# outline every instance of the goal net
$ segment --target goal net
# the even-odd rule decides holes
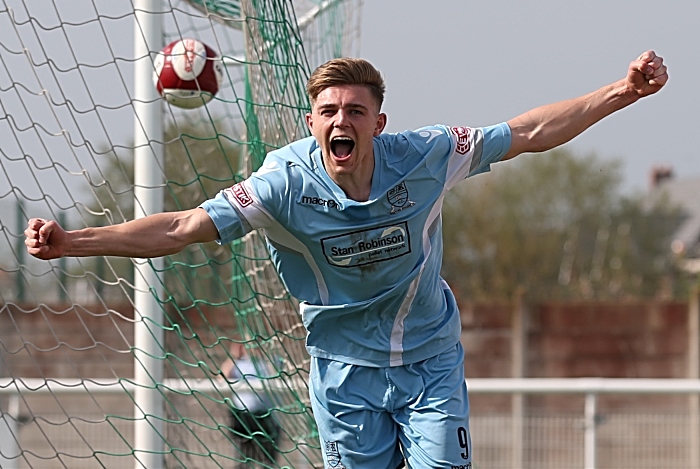
[[[332,57],[357,55],[361,0],[69,0],[4,0],[0,8],[0,399],[0,468],[176,467],[322,467],[318,439],[308,400],[308,359],[297,305],[284,289],[272,267],[263,237],[255,232],[229,245],[196,244],[176,255],[150,261],[105,257],[37,261],[26,253],[23,232],[29,217],[55,219],[68,229],[120,223],[155,211],[190,209],[256,170],[267,152],[307,134],[303,118],[309,107],[304,87],[311,70]],[[157,94],[153,81],[154,60],[163,46],[181,38],[197,39],[217,52],[224,62],[222,88],[206,106],[188,110],[171,106]]]

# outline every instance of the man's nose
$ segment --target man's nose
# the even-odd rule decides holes
[[[334,125],[336,127],[343,127],[347,125],[347,122],[348,116],[346,112],[342,110],[340,110],[336,113],[336,117]]]

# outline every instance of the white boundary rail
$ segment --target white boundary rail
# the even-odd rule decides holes
[[[469,395],[480,394],[574,394],[585,395],[584,418],[584,469],[596,469],[596,437],[597,395],[604,394],[695,394],[700,395],[700,379],[654,379],[612,378],[486,378],[482,379],[467,379]],[[691,414],[691,440],[700,443],[700,416]],[[699,461],[695,460],[692,467],[698,467]],[[694,454],[692,459],[698,459],[698,455]]]
[[[584,419],[585,423],[584,454],[584,469],[596,469],[596,434],[597,396],[603,394],[675,394],[700,395],[700,379],[561,378],[525,378],[517,379],[503,378],[467,379],[470,395],[482,394],[576,394],[585,396]],[[10,395],[7,416],[0,418],[0,454],[11,455],[20,453],[16,443],[17,427],[17,412],[19,408],[19,395],[28,393],[77,394],[87,393],[106,394],[133,393],[139,386],[130,380],[48,379],[17,379],[1,378],[0,383],[0,395]],[[208,381],[187,381],[167,379],[158,388],[163,392],[178,392],[182,393],[199,392],[225,391],[236,385]],[[700,442],[700,416],[691,416],[691,440]],[[14,468],[14,466],[3,464],[1,467]],[[12,460],[6,460],[1,462],[12,464]]]

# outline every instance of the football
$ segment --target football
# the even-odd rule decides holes
[[[156,55],[154,63],[154,81],[159,94],[165,98],[169,103],[181,108],[192,109],[205,105],[218,93],[223,77],[223,65],[217,53],[199,40],[186,38],[172,42]]]

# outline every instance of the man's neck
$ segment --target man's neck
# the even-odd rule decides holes
[[[356,172],[347,175],[329,174],[331,178],[344,192],[348,198],[360,202],[368,201],[371,192],[372,180],[374,169],[374,161],[372,157],[369,164],[359,168]]]

